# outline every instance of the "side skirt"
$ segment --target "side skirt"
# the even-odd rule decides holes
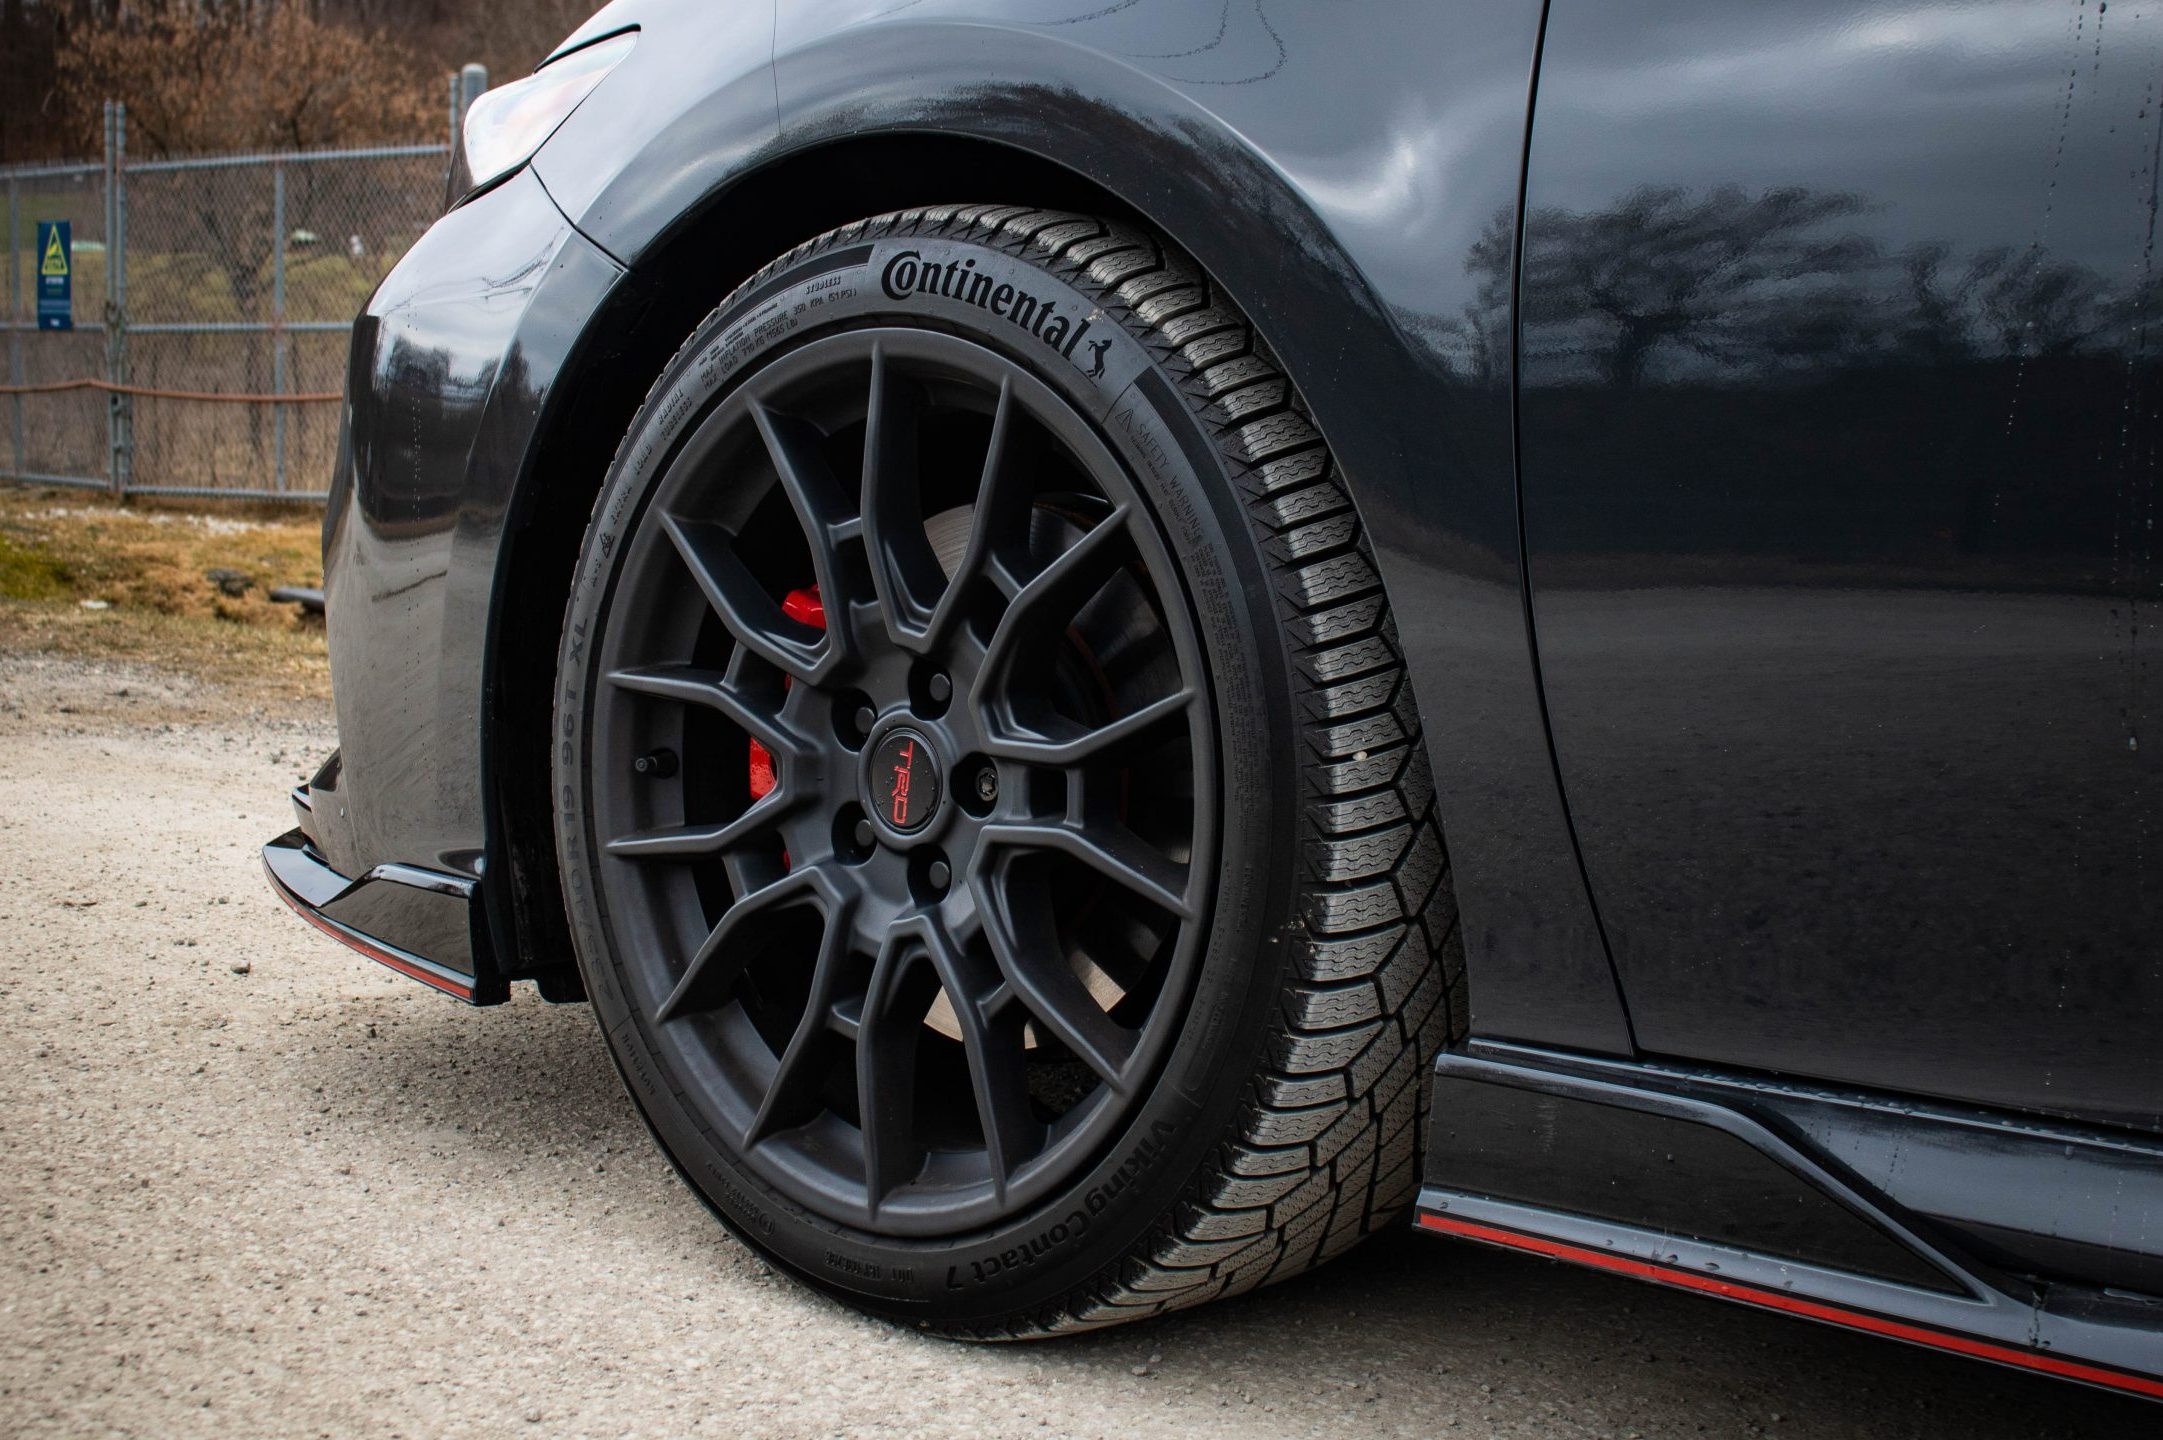
[[[1657,1084],[1660,1071],[1600,1061],[1600,1076],[1582,1074],[1580,1057],[1494,1046],[1507,1055],[1448,1054],[1436,1062],[1434,1117],[1418,1223],[1430,1232],[1557,1259],[1676,1288],[2148,1398],[2163,1399],[2163,1301],[2015,1275],[1981,1262],[1929,1221],[1912,1216],[1836,1164],[1791,1142],[1745,1107],[1620,1083],[1626,1077]]]

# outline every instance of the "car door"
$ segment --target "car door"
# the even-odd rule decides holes
[[[1536,637],[1559,775],[1639,1047],[1657,1055],[2155,1130],[2163,1097],[2163,654],[2158,465],[2163,458],[2163,258],[2156,249],[2163,120],[2163,12],[2094,0],[1803,0],[1775,5],[1551,0],[1528,157],[1518,307],[1520,483]]]

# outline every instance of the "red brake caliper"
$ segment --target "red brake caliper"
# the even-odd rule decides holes
[[[821,630],[825,629],[825,613],[819,589],[815,586],[792,590],[782,599],[781,610],[790,620]],[[772,792],[777,783],[774,761],[770,751],[754,738],[748,741],[748,789],[751,800],[756,802]]]

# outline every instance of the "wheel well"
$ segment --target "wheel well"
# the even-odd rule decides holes
[[[485,892],[496,959],[505,978],[537,980],[549,999],[580,998],[553,836],[551,739],[557,631],[590,513],[618,443],[662,368],[703,318],[743,281],[792,247],[855,219],[922,204],[1003,202],[1144,220],[1132,206],[1071,170],[1006,145],[943,135],[887,135],[836,142],[788,154],[700,203],[645,253],[584,331],[572,361],[555,380],[506,521],[492,606],[493,616],[549,617],[545,634],[493,624],[483,739],[490,822]]]

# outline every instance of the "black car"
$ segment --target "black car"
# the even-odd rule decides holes
[[[592,1005],[630,1093],[685,1180],[732,1230],[789,1273],[870,1312],[958,1337],[1033,1337],[1147,1316],[1287,1278],[1399,1222],[2129,1392],[2163,1394],[2163,363],[2163,259],[2157,253],[2163,13],[2073,0],[1326,4],[1279,0],[617,0],[536,71],[472,107],[446,213],[379,288],[358,324],[324,553],[341,744],[264,855],[279,891],[322,930],[475,1005],[519,982]]]

